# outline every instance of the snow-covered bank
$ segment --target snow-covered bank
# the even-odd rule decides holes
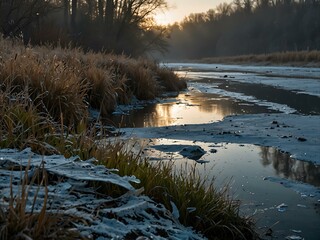
[[[54,175],[59,179],[63,178],[63,181],[51,182],[48,186],[48,198],[46,198],[46,189],[42,186],[34,184],[28,188],[28,200],[26,208],[26,212],[30,212],[39,213],[44,205],[45,200],[48,207],[47,212],[59,214],[65,214],[74,217],[73,225],[77,232],[80,232],[82,236],[88,239],[139,239],[187,239],[204,239],[203,237],[195,233],[189,228],[182,226],[179,222],[164,206],[153,201],[149,197],[141,195],[143,189],[134,189],[130,183],[140,181],[134,177],[121,177],[113,172],[115,170],[109,170],[102,166],[97,166],[93,164],[94,158],[87,161],[79,161],[77,157],[67,159],[60,155],[43,156],[32,153],[30,149],[26,149],[22,151],[7,149],[2,149],[0,152],[0,207],[4,210],[6,210],[11,200],[12,195],[16,200],[20,198],[22,193],[21,180],[24,174],[24,170],[21,171],[20,166],[27,167],[30,159],[30,169],[27,173],[29,178],[33,177],[36,168],[43,164],[47,172]],[[87,185],[90,181],[99,182],[103,182],[119,186],[127,190],[125,194],[119,197],[97,195],[95,190]]]
[[[174,139],[189,140],[207,142],[214,142],[245,143],[266,146],[272,146],[291,154],[293,158],[313,162],[320,165],[320,116],[308,116],[289,114],[247,114],[249,115],[228,116],[222,121],[214,123],[193,125],[185,125],[156,128],[146,128],[122,129],[122,131],[132,136],[143,138],[161,138]]]

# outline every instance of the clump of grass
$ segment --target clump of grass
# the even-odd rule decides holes
[[[77,70],[64,64],[60,61],[54,58],[45,59],[41,58],[34,52],[27,48],[22,54],[17,54],[1,65],[0,66],[0,80],[3,90],[18,93],[23,91],[27,91],[30,99],[39,110],[50,114],[55,120],[60,121],[62,116],[67,121],[66,124],[79,122],[87,112],[87,107],[84,101],[87,88],[82,79],[79,79],[77,75]]]
[[[154,74],[152,70],[146,65],[145,65],[138,60],[133,60],[128,58],[124,56],[118,58],[114,58],[109,62],[109,66],[115,69],[115,73],[118,75],[123,73],[127,79],[127,83],[130,94],[136,96],[140,100],[149,100],[154,98],[159,95],[159,87]]]
[[[124,73],[127,79],[127,84],[130,91],[136,97],[141,100],[148,100],[158,96],[166,91],[178,91],[182,90],[186,88],[186,84],[185,80],[181,79],[173,72],[168,69],[160,67],[154,62],[150,60],[142,59],[133,60],[122,55],[117,57],[111,56],[110,61],[106,64],[114,69],[116,73]]]
[[[105,70],[101,69],[94,66],[89,66],[84,73],[85,77],[87,80],[89,85],[88,96],[88,102],[90,102],[91,107],[95,109],[99,109],[101,114],[105,116],[109,113],[113,111],[117,103],[117,101],[113,83],[112,74],[109,69]]]
[[[39,113],[35,106],[32,103],[27,92],[14,93],[10,91],[4,92],[0,90],[0,145],[1,148],[17,148],[22,149],[28,147],[32,147],[33,150],[43,153],[45,148],[47,153],[56,153],[49,150],[44,141],[46,135],[54,132],[56,127],[47,115]]]
[[[91,139],[85,135],[89,134],[87,130],[87,121],[81,121],[75,126],[66,126],[63,121],[57,122],[48,114],[40,111],[34,104],[34,103],[30,98],[28,91],[19,92],[17,93],[10,91],[5,92],[0,89],[0,148],[11,148],[22,149],[30,147],[34,152],[47,155],[50,154],[63,154],[67,157],[79,154],[85,159],[87,159],[77,150],[81,147],[85,150],[85,146],[92,145],[93,137],[96,133],[94,128],[92,128]]]
[[[186,82],[180,79],[175,73],[170,70],[166,68],[160,68],[158,69],[157,70],[157,75],[160,80],[161,78],[161,82],[164,88],[164,91],[172,91],[177,92],[187,88],[187,86]]]
[[[157,202],[163,203],[168,209],[172,209],[172,202],[178,209],[180,214],[179,221],[186,226],[192,226],[195,230],[200,232],[210,239],[253,239],[257,237],[253,229],[253,224],[250,219],[239,216],[239,202],[230,200],[225,192],[219,192],[215,189],[212,179],[202,179],[194,168],[176,171],[172,162],[162,162],[152,163],[147,160],[142,158],[140,154],[134,154],[131,150],[126,147],[124,142],[116,142],[111,145],[109,144],[98,148],[93,155],[98,159],[100,164],[104,164],[106,167],[119,169],[119,175],[133,175],[141,180],[141,184],[135,187],[144,187],[144,193],[149,196]]]
[[[46,186],[47,182],[47,174],[43,168],[36,169],[35,173],[30,181],[28,179],[28,172],[31,168],[27,167],[21,175],[21,185],[18,193],[14,195],[13,190],[12,181],[11,184],[10,197],[8,207],[5,208],[0,205],[0,222],[1,226],[0,231],[0,239],[6,240],[11,239],[81,239],[81,235],[71,228],[71,223],[72,217],[57,213],[51,213],[47,212],[48,190]],[[38,187],[34,195],[33,202],[31,210],[27,210],[29,190],[29,186],[38,183]],[[44,188],[45,194],[43,204],[39,212],[35,208],[37,197],[41,187]]]
[[[31,99],[40,111],[48,113],[54,119],[59,122],[63,121],[68,125],[73,124],[75,125],[87,117],[89,107],[98,109],[104,117],[113,112],[118,103],[129,103],[133,95],[141,100],[148,100],[153,99],[158,96],[164,91],[176,91],[186,86],[184,81],[179,79],[174,73],[161,69],[158,64],[148,60],[140,59],[136,60],[123,55],[116,55],[101,53],[85,53],[80,49],[63,48],[59,47],[53,48],[49,46],[45,47],[25,47],[18,43],[10,43],[0,37],[0,83],[3,91],[8,88],[12,91],[17,92],[27,90]]]

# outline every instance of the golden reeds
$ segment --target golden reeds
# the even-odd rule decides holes
[[[309,66],[320,66],[320,51],[312,50],[314,51],[293,51],[279,52],[264,54],[259,54],[245,55],[226,57],[222,57],[205,58],[199,61],[201,62],[210,63],[239,63],[262,64],[267,64],[265,65],[274,64],[286,65]]]
[[[87,117],[89,107],[99,110],[103,116],[110,114],[115,108],[118,103],[129,103],[133,95],[141,100],[148,100],[160,95],[164,91],[176,91],[180,90],[186,86],[185,81],[181,80],[173,73],[166,69],[162,69],[155,63],[151,61],[142,59],[137,60],[121,55],[116,55],[90,52],[85,54],[81,49],[42,47],[29,48],[17,43],[11,45],[9,41],[0,38],[0,81],[2,90],[18,92],[27,90],[30,98],[41,112],[45,112],[51,115],[57,121],[66,121],[66,124],[76,124],[83,119]]]

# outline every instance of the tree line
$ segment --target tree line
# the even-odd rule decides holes
[[[25,44],[40,44],[47,43],[54,44],[80,46],[84,49],[99,50],[116,53],[123,53],[133,56],[139,56],[153,51],[168,52],[165,56],[172,59],[239,55],[248,54],[259,54],[284,51],[319,50],[320,46],[320,0],[234,0],[231,4],[223,3],[205,13],[191,14],[181,22],[167,27],[158,26],[152,17],[156,12],[167,8],[167,0],[0,0],[0,31],[4,37],[24,39]]]
[[[167,4],[165,0],[0,0],[0,30],[4,37],[22,38],[26,44],[29,43],[35,44],[46,43],[65,45],[71,44],[75,46],[80,46],[85,49],[98,50],[102,50],[117,53],[125,53],[134,56],[143,54],[146,52],[156,50],[163,51],[166,47],[166,43],[164,40],[165,28],[156,25],[153,19],[153,14],[157,11],[167,8]]]
[[[275,52],[309,50],[320,50],[320,0],[235,0],[231,4],[223,3],[212,9],[204,13],[192,14],[184,19],[181,23],[176,23],[170,26],[170,50],[166,57],[172,59],[187,58],[197,58],[240,55],[251,54],[265,54]]]

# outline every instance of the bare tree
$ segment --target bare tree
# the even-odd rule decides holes
[[[72,10],[71,19],[71,25],[72,31],[75,31],[76,26],[77,10],[78,12],[77,6],[78,8],[77,4],[78,6],[78,0],[72,0],[71,5],[71,12]]]
[[[99,19],[102,23],[103,20],[104,14],[104,5],[105,5],[103,0],[98,0],[98,13]]]
[[[131,54],[137,54],[148,50],[165,46],[163,39],[165,32],[161,29],[156,27],[153,17],[156,11],[167,8],[166,0],[0,0],[0,16],[1,32],[6,36],[14,36],[19,35],[22,31],[26,33],[31,25],[32,34],[36,35],[37,43],[41,43],[41,34],[45,33],[49,36],[46,40],[54,41],[55,37],[57,42],[62,35],[64,42],[69,40],[78,45],[82,45],[85,48],[91,48],[95,50],[104,49],[116,52],[125,52]],[[38,24],[40,30],[36,34],[34,31]],[[59,10],[53,13],[51,11],[53,7]],[[43,16],[47,15],[49,12],[49,16],[44,21]],[[50,28],[45,28],[45,26],[53,26],[50,34]]]
[[[41,21],[39,19],[44,16],[48,14],[48,12],[53,8],[49,1],[43,0],[9,0],[7,1],[1,1],[0,8],[0,18],[1,30],[4,36],[17,36],[26,31],[27,27],[32,23]]]
[[[63,0],[63,4],[64,20],[65,28],[68,28],[69,24],[69,20],[70,6],[70,0]]]

